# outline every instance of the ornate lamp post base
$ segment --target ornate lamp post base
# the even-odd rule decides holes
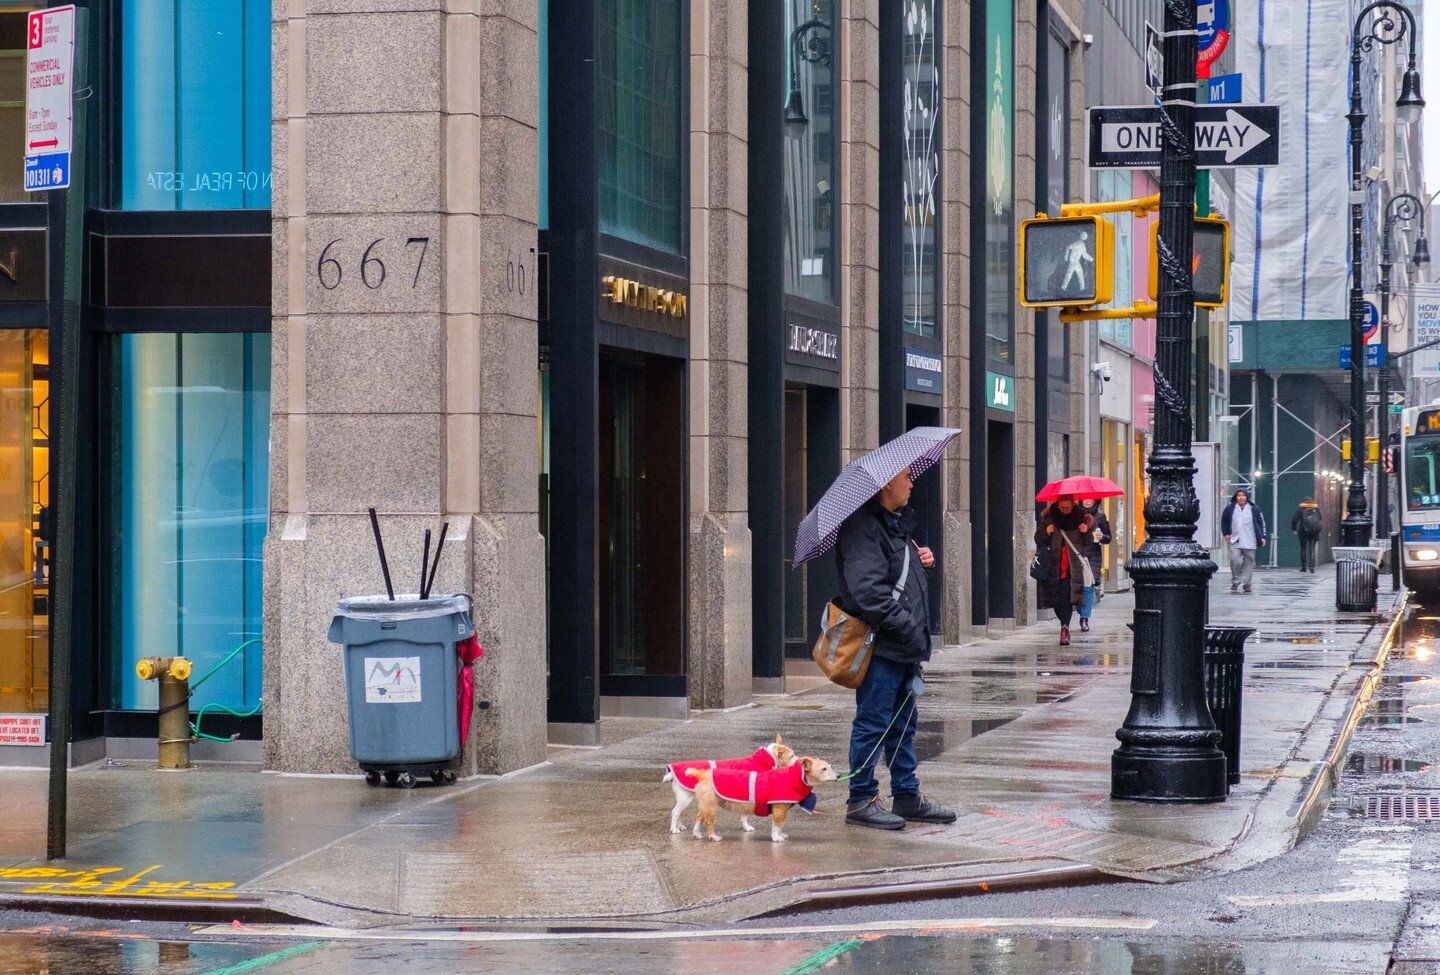
[[[1221,737],[1208,710],[1203,692],[1204,625],[1208,617],[1208,582],[1218,568],[1197,544],[1148,540],[1126,569],[1137,580],[1131,708],[1122,727],[1115,733],[1122,745],[1112,754],[1112,798],[1138,801],[1200,803],[1224,801],[1227,793],[1227,762],[1218,745]]]

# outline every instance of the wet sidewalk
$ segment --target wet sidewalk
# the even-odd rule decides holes
[[[960,812],[958,823],[885,833],[844,826],[844,785],[822,788],[816,817],[791,816],[786,844],[772,844],[766,829],[744,835],[733,815],[719,821],[726,842],[708,843],[669,834],[670,788],[659,781],[668,760],[746,754],[775,735],[844,769],[853,696],[809,676],[792,681],[791,695],[762,698],[752,707],[679,721],[607,720],[605,748],[551,750],[550,763],[508,776],[411,791],[366,788],[360,777],[304,777],[217,770],[160,773],[139,766],[84,769],[72,775],[70,859],[43,863],[45,775],[0,770],[8,814],[0,825],[0,904],[64,898],[212,907],[218,916],[252,903],[331,924],[370,925],[441,919],[726,923],[800,906],[895,893],[897,884],[976,892],[1013,883],[1075,883],[1106,874],[1163,881],[1205,871],[1237,869],[1288,849],[1322,807],[1358,704],[1369,691],[1396,602],[1382,578],[1380,616],[1335,614],[1333,569],[1328,573],[1262,572],[1253,595],[1230,594],[1225,572],[1212,587],[1211,622],[1257,627],[1248,645],[1241,782],[1224,805],[1167,807],[1109,801],[1109,758],[1129,701],[1131,597],[1113,594],[1099,605],[1095,630],[1061,649],[1054,620],[1016,633],[938,652],[930,667],[917,738],[925,791]]]

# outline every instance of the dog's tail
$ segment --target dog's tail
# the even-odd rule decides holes
[[[689,769],[685,771],[685,776],[693,781],[690,784],[692,788],[697,788],[703,783],[709,783],[713,775],[713,770],[709,769]]]

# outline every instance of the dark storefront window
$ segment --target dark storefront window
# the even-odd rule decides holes
[[[833,60],[836,49],[833,0],[785,0],[788,69],[787,77],[796,81],[807,123],[786,126],[784,260],[786,293],[827,305],[835,303],[835,289],[837,229],[835,203],[837,129],[835,122],[836,93]]]
[[[136,679],[136,660],[151,655],[185,655],[202,675],[239,644],[261,636],[262,547],[268,515],[270,340],[269,334],[126,334],[115,339],[110,394],[113,497],[111,512],[111,609],[115,708],[154,709],[158,685]],[[198,688],[191,708],[212,702],[239,709],[254,708],[260,700],[261,654],[253,647]]]
[[[910,333],[930,337],[936,335],[936,301],[937,285],[936,238],[937,216],[936,194],[940,169],[940,144],[941,84],[937,61],[938,25],[935,0],[911,0],[906,9],[904,28],[904,89],[905,155],[904,197],[905,212],[904,267],[904,329]]]
[[[685,94],[681,36],[682,6],[679,0],[597,0],[596,7],[596,111],[600,232],[674,254],[682,251],[683,165],[682,99]]]
[[[24,190],[23,175],[23,162],[25,154],[23,113],[25,100],[26,38],[27,13],[23,12],[0,12],[0,203],[21,202],[42,197],[29,197]]]
[[[684,454],[683,406],[684,360],[606,353],[600,358],[599,427],[600,638],[602,674],[614,678],[676,676],[684,674]]]
[[[270,207],[271,201],[271,0],[119,0],[118,7],[119,156],[115,200],[117,208],[137,210],[202,210]]]
[[[984,185],[983,189],[985,232],[985,322],[988,358],[995,362],[1013,363],[1013,327],[1012,304],[1014,292],[1013,198],[1013,0],[986,0],[985,63],[987,75],[983,113],[985,132]]]
[[[42,330],[0,330],[0,713],[45,712],[48,708],[48,652],[51,536],[50,501],[50,395],[48,333]]]

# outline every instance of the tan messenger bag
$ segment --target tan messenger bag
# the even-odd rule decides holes
[[[812,650],[812,657],[829,680],[843,687],[856,689],[863,683],[871,658],[875,636],[873,629],[858,618],[846,614],[840,606],[837,597],[826,604],[821,620],[821,633]],[[910,564],[910,546],[906,544],[901,577],[892,592],[892,598],[898,602],[907,582]]]

